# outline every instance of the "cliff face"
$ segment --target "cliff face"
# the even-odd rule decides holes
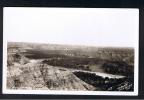
[[[40,65],[40,70],[43,77],[44,81],[46,84],[46,85],[49,89],[58,90],[93,90],[96,88],[88,84],[81,80],[77,77],[70,71],[66,69],[60,68],[55,67],[47,65]]]
[[[93,90],[96,88],[86,83],[78,78],[71,72],[65,69],[55,67],[43,64],[33,63],[28,63],[24,65],[10,66],[14,68],[10,68],[8,72],[8,74],[9,72],[7,80],[8,82],[7,84],[8,88],[13,89],[38,89],[55,90]]]

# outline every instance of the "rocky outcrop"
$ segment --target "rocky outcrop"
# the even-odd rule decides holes
[[[24,65],[19,64],[12,66],[8,69],[7,82],[7,87],[10,89],[32,89],[30,90],[37,89],[48,89],[45,85],[44,80],[43,82],[43,78],[38,67],[37,68],[36,64],[30,63],[28,63]]]
[[[14,53],[8,53],[7,62],[8,66],[11,66],[15,64],[13,63],[18,63],[23,65],[24,64],[28,63],[29,61],[29,59],[25,57],[25,56],[18,52]]]
[[[7,87],[11,89],[35,89],[58,90],[93,90],[96,88],[88,84],[81,80],[77,77],[71,72],[65,69],[62,69],[47,65],[43,64],[32,63],[28,63],[20,67],[20,66],[13,66],[13,68],[8,71],[9,74],[7,78]]]
[[[48,88],[52,90],[93,90],[96,88],[88,84],[81,80],[72,73],[72,72],[68,70],[63,68],[59,68],[44,64],[41,64],[40,66],[40,70],[43,77],[45,83]]]

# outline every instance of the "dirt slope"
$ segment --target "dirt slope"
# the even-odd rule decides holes
[[[35,63],[28,63],[24,65],[15,64],[15,66],[10,66],[14,68],[11,68],[9,69],[8,74],[8,82],[7,84],[8,88],[15,89],[36,89],[59,90],[93,90],[96,88],[88,84],[81,80],[77,77],[71,72],[65,69],[63,69],[47,65],[43,64]]]

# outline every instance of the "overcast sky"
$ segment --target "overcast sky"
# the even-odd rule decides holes
[[[130,47],[134,47],[134,46],[136,39],[136,35],[138,35],[138,9],[107,9],[85,8],[17,8],[7,7],[9,8],[4,8],[4,35],[7,39],[7,41],[26,42],[39,42],[44,43],[65,44],[85,45],[100,46],[113,46]]]

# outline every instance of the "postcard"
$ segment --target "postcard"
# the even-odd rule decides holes
[[[3,36],[3,94],[32,94],[55,95],[124,95],[122,96],[131,95],[138,95],[138,64],[139,20],[139,9],[101,8],[57,8],[49,7],[45,8],[29,7],[4,7],[3,22],[3,29],[4,27]]]

